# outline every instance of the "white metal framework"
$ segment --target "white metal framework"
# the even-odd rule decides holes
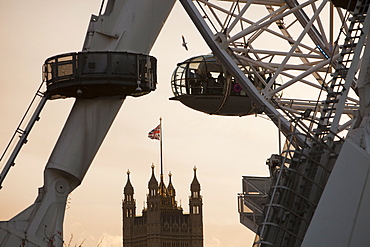
[[[287,138],[286,145],[277,162],[269,166],[271,185],[268,196],[252,208],[260,209],[263,204],[263,214],[251,220],[250,228],[258,233],[253,246],[301,246],[314,214],[343,144],[343,139],[338,135],[344,130],[348,130],[356,125],[354,120],[362,121],[354,116],[360,102],[357,79],[369,28],[368,11],[369,4],[367,0],[347,1],[350,12],[333,6],[332,2],[325,0],[283,0],[236,0],[230,1],[180,0],[188,14],[219,61],[238,82],[254,103],[257,113],[265,113],[275,124]],[[331,205],[327,203],[324,212],[328,212]],[[258,229],[252,224],[259,224]]]
[[[192,2],[183,0],[182,3],[213,52],[218,58],[240,82],[262,112],[266,113],[282,130],[287,135],[291,132],[288,121],[295,121],[305,113],[305,118],[312,120],[317,120],[323,108],[329,86],[335,66],[340,56],[339,44],[343,43],[344,35],[338,37],[339,29],[343,35],[348,29],[348,17],[344,10],[333,6],[330,1],[244,1],[212,1],[200,0]],[[337,115],[342,117],[342,113],[348,116],[341,121],[335,133],[347,128],[353,118],[353,110],[358,109],[358,97],[351,87],[341,107],[336,109]],[[311,124],[306,125],[302,122],[300,126],[304,132],[308,132],[317,127]],[[248,74],[260,78],[258,86],[248,79]]]

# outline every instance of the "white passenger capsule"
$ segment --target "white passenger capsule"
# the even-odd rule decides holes
[[[242,116],[256,113],[252,102],[245,92],[237,82],[216,59],[213,55],[201,55],[186,60],[178,64],[172,75],[171,84],[172,90],[175,96],[169,99],[174,100],[178,100],[185,105],[195,110],[210,114],[229,116]],[[262,87],[261,78],[264,79],[264,75],[259,74],[259,79],[250,72],[249,79],[258,87]]]

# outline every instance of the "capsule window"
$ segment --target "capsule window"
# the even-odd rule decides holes
[[[226,81],[228,76],[224,68],[216,61],[215,57],[211,55],[205,56],[200,56],[189,59],[181,63],[179,63],[172,76],[172,89],[175,96],[186,95],[222,95],[225,93],[226,85]]]

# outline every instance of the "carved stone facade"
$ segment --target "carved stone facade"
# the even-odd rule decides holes
[[[203,247],[203,222],[202,197],[200,193],[201,188],[196,176],[196,168],[194,168],[194,177],[190,187],[191,194],[189,198],[189,214],[184,214],[182,207],[177,206],[176,198],[176,192],[171,180],[171,174],[169,174],[169,185],[166,187],[163,180],[163,175],[160,175],[160,182],[157,181],[154,174],[154,166],[152,166],[152,175],[149,181],[148,186],[149,192],[147,196],[147,207],[143,209],[142,216],[136,216],[136,203],[134,197],[134,189],[130,181],[130,173],[128,172],[127,184],[124,188],[123,213],[123,247]]]

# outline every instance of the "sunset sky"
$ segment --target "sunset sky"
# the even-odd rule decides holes
[[[156,164],[156,174],[159,179],[159,142],[148,138],[147,133],[159,124],[159,117],[163,118],[163,138],[164,174],[173,173],[172,181],[177,193],[177,200],[188,214],[188,198],[195,165],[198,169],[198,179],[201,185],[204,207],[204,238],[206,247],[251,246],[254,234],[240,224],[237,209],[237,193],[242,192],[241,179],[243,175],[268,176],[265,160],[278,151],[277,130],[271,121],[259,116],[235,117],[210,116],[193,110],[176,101],[168,100],[173,96],[170,85],[171,75],[177,64],[193,56],[211,53],[209,49],[178,1],[150,53],[158,59],[158,83],[156,91],[139,98],[127,98],[82,183],[70,196],[64,224],[64,237],[67,242],[73,233],[73,244],[79,244],[85,239],[83,246],[97,246],[103,237],[101,246],[122,246],[122,193],[129,168],[131,181],[134,187],[137,206],[136,214],[140,215],[146,199],[147,186],[151,173],[151,163]],[[0,111],[2,119],[0,123],[0,151],[4,150],[42,80],[42,65],[45,59],[54,55],[81,50],[91,14],[98,14],[101,0],[69,0],[61,1],[39,0],[0,1],[2,16],[0,20],[0,79]],[[0,191],[0,220],[8,220],[34,202],[38,190],[43,184],[43,170],[75,99],[49,101],[41,114],[41,118],[32,131],[25,146],[16,160],[16,165],[10,171]],[[187,38],[189,52],[182,47],[182,34]]]

